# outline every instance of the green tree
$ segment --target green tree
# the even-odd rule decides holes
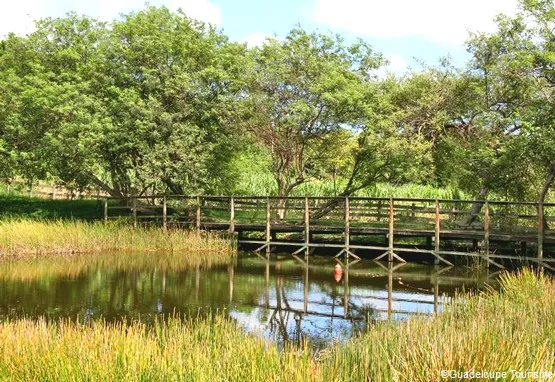
[[[544,181],[539,190],[539,202],[543,203],[555,176],[555,135],[553,90],[555,85],[554,69],[555,65],[555,7],[551,1],[537,0],[522,0],[520,4],[521,10],[520,14],[511,18],[504,16],[498,18],[498,28],[495,33],[474,35],[469,42],[469,49],[474,55],[473,63],[476,69],[482,72],[487,91],[486,95],[491,105],[490,110],[494,115],[505,138],[503,146],[512,161],[506,161],[506,165],[513,165],[512,169],[519,168],[533,168],[525,180],[535,186],[538,175],[537,167],[542,168],[545,174]]]
[[[366,101],[374,79],[370,73],[382,63],[381,57],[373,52],[369,46],[361,41],[346,47],[340,37],[306,32],[296,27],[282,40],[268,39],[263,46],[252,50],[252,61],[248,71],[246,89],[242,103],[241,121],[257,142],[267,149],[271,158],[271,171],[277,185],[278,203],[278,217],[283,219],[285,200],[298,185],[318,177],[329,160],[320,154],[322,149],[333,150],[332,140],[325,141],[331,134],[342,129],[357,130],[367,105]]]

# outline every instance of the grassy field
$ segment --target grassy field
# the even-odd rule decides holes
[[[245,335],[237,325],[218,316],[207,319],[194,319],[187,321],[175,318],[151,327],[138,323],[108,325],[98,321],[85,325],[66,322],[50,324],[43,321],[22,320],[0,322],[0,380],[175,380],[220,381],[421,381],[441,380],[441,370],[471,371],[504,371],[510,376],[510,370],[551,372],[555,363],[555,282],[545,275],[524,271],[502,277],[500,292],[489,291],[484,294],[457,299],[442,313],[432,318],[415,318],[403,323],[379,323],[366,333],[343,344],[337,344],[314,356],[308,345],[279,352],[275,345],[253,335]]]
[[[42,219],[40,220],[65,219],[94,220],[99,220],[103,218],[103,205],[101,200],[86,199],[68,200],[54,200],[37,198],[35,197],[31,198],[27,196],[0,194],[0,219],[13,218]]]
[[[0,221],[0,258],[19,258],[42,255],[62,255],[67,256],[79,253],[118,251],[160,251],[172,253],[178,252],[188,254],[208,253],[212,256],[220,255],[228,257],[235,252],[234,244],[227,238],[216,234],[204,233],[200,235],[186,230],[170,230],[166,232],[159,228],[142,228],[134,229],[130,225],[116,221],[105,224],[101,222],[90,222],[74,220],[55,220],[47,221],[24,219],[5,219]]]

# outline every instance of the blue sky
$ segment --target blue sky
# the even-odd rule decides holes
[[[233,0],[149,0],[150,5],[164,5],[173,10],[181,8],[191,17],[215,24],[234,40],[245,41],[251,45],[261,44],[266,36],[282,37],[298,23],[306,30],[339,33],[349,42],[359,37],[367,41],[391,62],[389,70],[401,74],[408,66],[415,69],[420,66],[415,59],[436,65],[440,57],[451,56],[457,65],[462,66],[468,57],[463,46],[469,31],[494,31],[494,17],[499,13],[516,14],[517,0],[318,0],[283,0],[279,1]],[[40,18],[61,16],[70,11],[89,15],[108,21],[112,20],[120,14],[142,9],[146,5],[144,0],[20,0],[0,3],[0,37],[10,32],[24,34],[33,31],[33,21]]]

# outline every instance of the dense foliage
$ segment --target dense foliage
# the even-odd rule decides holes
[[[252,178],[273,179],[268,192],[284,197],[298,192],[307,183],[333,183],[333,193],[347,196],[385,183],[433,185],[456,189],[482,199],[492,194],[513,199],[545,199],[555,176],[555,136],[553,91],[555,82],[555,6],[547,0],[520,0],[521,12],[514,18],[499,16],[495,34],[470,34],[467,46],[472,58],[466,68],[453,68],[448,61],[401,77],[376,75],[385,60],[364,41],[347,44],[340,37],[294,29],[283,39],[270,38],[260,48],[232,42],[220,30],[164,8],[149,7],[109,23],[71,14],[63,18],[38,20],[36,31],[24,37],[12,35],[0,42],[0,177],[25,179],[30,182],[49,179],[71,189],[99,188],[114,196],[160,192],[183,193],[249,193],[244,184],[257,182]]]

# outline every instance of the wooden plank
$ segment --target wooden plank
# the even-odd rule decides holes
[[[104,223],[106,224],[108,220],[108,199],[106,198],[104,198]]]
[[[389,262],[393,262],[393,258],[394,236],[394,202],[393,198],[390,198],[389,213],[389,230],[388,235],[389,233],[388,240],[388,260]]]
[[[539,203],[537,207],[538,209],[538,235],[537,242],[538,248],[537,255],[538,259],[542,259],[543,257],[543,253],[544,231],[544,207],[543,203]]]
[[[305,197],[305,206],[304,217],[305,233],[304,231],[305,239],[305,243],[306,247],[305,252],[305,256],[309,256],[310,230],[310,218],[309,203],[309,199]],[[305,309],[306,311],[306,306]]]
[[[233,196],[229,199],[230,219],[230,226],[229,228],[230,234],[233,234],[235,230],[235,213],[234,198]]]
[[[133,227],[136,228],[137,228],[137,199],[138,198],[134,197],[132,199],[132,209],[133,223]]]
[[[346,256],[347,257],[349,256],[350,248],[350,218],[351,220],[350,211],[350,204],[349,197],[345,197],[344,206],[344,236]]]
[[[440,230],[441,232],[440,223],[440,204],[438,200],[436,200],[435,203],[435,243],[434,247],[436,252],[439,252],[440,248]],[[434,260],[434,264],[437,265],[439,264],[439,258],[436,256]]]
[[[196,228],[197,232],[200,232],[201,226],[201,205],[200,196],[197,196],[196,199]]]
[[[266,250],[267,256],[268,256],[271,250],[270,246],[271,236],[271,206],[270,197],[267,197],[266,202],[266,228],[265,232],[266,232],[265,236],[266,244]]]
[[[162,214],[163,226],[163,230],[166,231],[167,231],[167,200],[165,196],[163,198]]]
[[[489,250],[490,238],[490,231],[489,233],[490,227],[490,213],[489,202],[487,201],[485,202],[484,231],[485,255],[486,260],[488,260],[490,249]]]

